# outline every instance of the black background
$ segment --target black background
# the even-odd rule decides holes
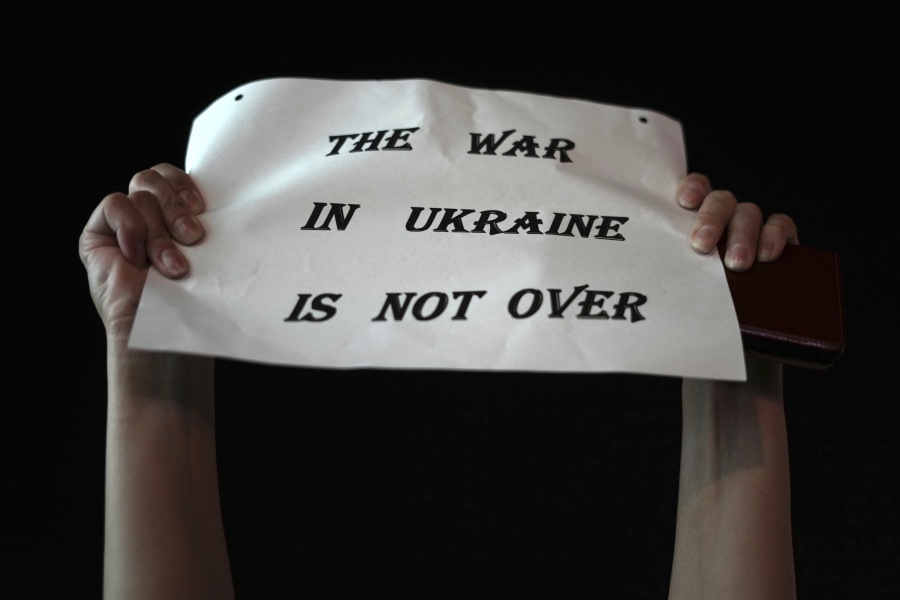
[[[837,251],[842,258],[849,334],[846,354],[830,371],[785,370],[793,497],[794,538],[799,597],[882,598],[899,592],[900,541],[897,535],[897,444],[894,437],[891,284],[897,254],[892,237],[896,175],[887,46],[877,32],[878,16],[777,14],[580,15],[561,5],[488,23],[462,7],[435,7],[432,15],[361,17],[349,9],[329,20],[267,13],[261,26],[244,12],[55,13],[14,18],[9,88],[7,182],[13,239],[7,255],[8,378],[12,530],[19,550],[9,568],[15,598],[99,597],[101,593],[105,407],[104,338],[76,252],[77,237],[94,206],[109,192],[125,189],[132,173],[164,160],[181,165],[192,118],[213,100],[246,81],[277,76],[365,79],[429,78],[476,87],[529,91],[656,109],[683,122],[690,166],[766,212],[788,212],[798,221],[802,243]],[[226,532],[238,597],[413,595],[429,597],[448,589],[470,596],[508,597],[542,590],[557,596],[665,598],[671,565],[680,437],[679,380],[640,376],[291,370],[221,360],[217,370],[220,474]]]

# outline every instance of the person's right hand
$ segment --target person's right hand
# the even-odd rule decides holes
[[[157,269],[165,276],[174,279],[184,277],[188,272],[188,262],[176,243],[193,246],[202,240],[205,231],[196,216],[204,210],[204,203],[197,187],[185,172],[170,164],[161,164],[136,174],[129,183],[129,194],[114,193],[105,197],[91,215],[80,237],[79,253],[87,272],[92,297],[109,336],[128,338],[150,265]]]

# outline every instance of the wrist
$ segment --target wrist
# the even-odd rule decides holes
[[[747,401],[767,401],[781,405],[783,396],[783,365],[779,362],[745,353],[745,362],[747,378],[745,382],[711,380],[701,380],[685,379],[683,386],[683,404],[686,412],[690,407],[700,404]]]
[[[747,382],[693,380],[685,379],[683,387],[682,452],[688,463],[682,468],[698,470],[694,474],[698,481],[716,480],[724,473],[744,469],[752,465],[765,464],[766,457],[773,451],[781,452],[787,441],[782,389],[782,364],[747,356]]]
[[[115,403],[119,406],[138,406],[164,403],[187,409],[199,409],[210,412],[212,408],[214,374],[214,361],[212,357],[165,352],[144,351],[128,348],[127,336],[109,335],[107,339],[107,366],[110,403]]]

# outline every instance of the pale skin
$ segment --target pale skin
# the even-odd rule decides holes
[[[210,358],[129,350],[126,344],[149,267],[175,279],[189,276],[189,264],[179,246],[201,244],[205,232],[198,217],[204,210],[203,197],[189,176],[172,165],[162,164],[134,175],[127,193],[112,194],[103,199],[92,214],[80,238],[79,253],[87,271],[91,293],[107,332],[108,398],[104,568],[104,598],[233,598],[233,590],[220,509],[215,448],[213,362]],[[786,429],[783,408],[780,363],[747,355],[748,381],[744,383],[685,380],[683,387],[683,439],[674,560],[669,598],[781,599],[795,597]],[[776,214],[765,219],[756,205],[738,202],[730,192],[713,189],[705,175],[690,174],[679,182],[675,201],[697,214],[687,242],[699,253],[712,252],[721,238],[726,237],[725,266],[744,271],[756,261],[776,261],[787,243],[797,243],[796,227],[789,216]]]
[[[674,559],[669,592],[670,599],[791,599],[796,597],[791,527],[788,447],[782,388],[782,363],[749,354],[745,355],[748,380],[744,383],[684,379],[682,389],[682,445]],[[698,212],[688,240],[698,252],[712,252],[722,235],[726,236],[725,266],[739,272],[752,266],[753,261],[767,262],[778,259],[787,243],[798,244],[796,225],[790,217],[776,213],[764,221],[757,205],[737,202],[731,193],[712,189],[706,177],[691,173],[680,182],[676,196],[680,205]]]

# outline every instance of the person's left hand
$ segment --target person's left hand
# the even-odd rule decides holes
[[[761,211],[754,203],[738,201],[730,191],[713,189],[708,178],[702,174],[690,173],[679,182],[676,198],[681,206],[698,211],[689,235],[689,243],[699,253],[708,253],[714,250],[722,237],[726,234],[726,247],[724,261],[726,267],[734,271],[744,271],[751,267],[755,261],[770,262],[780,257],[787,243],[798,244],[797,228],[792,218],[784,214],[773,214],[764,221]]]

